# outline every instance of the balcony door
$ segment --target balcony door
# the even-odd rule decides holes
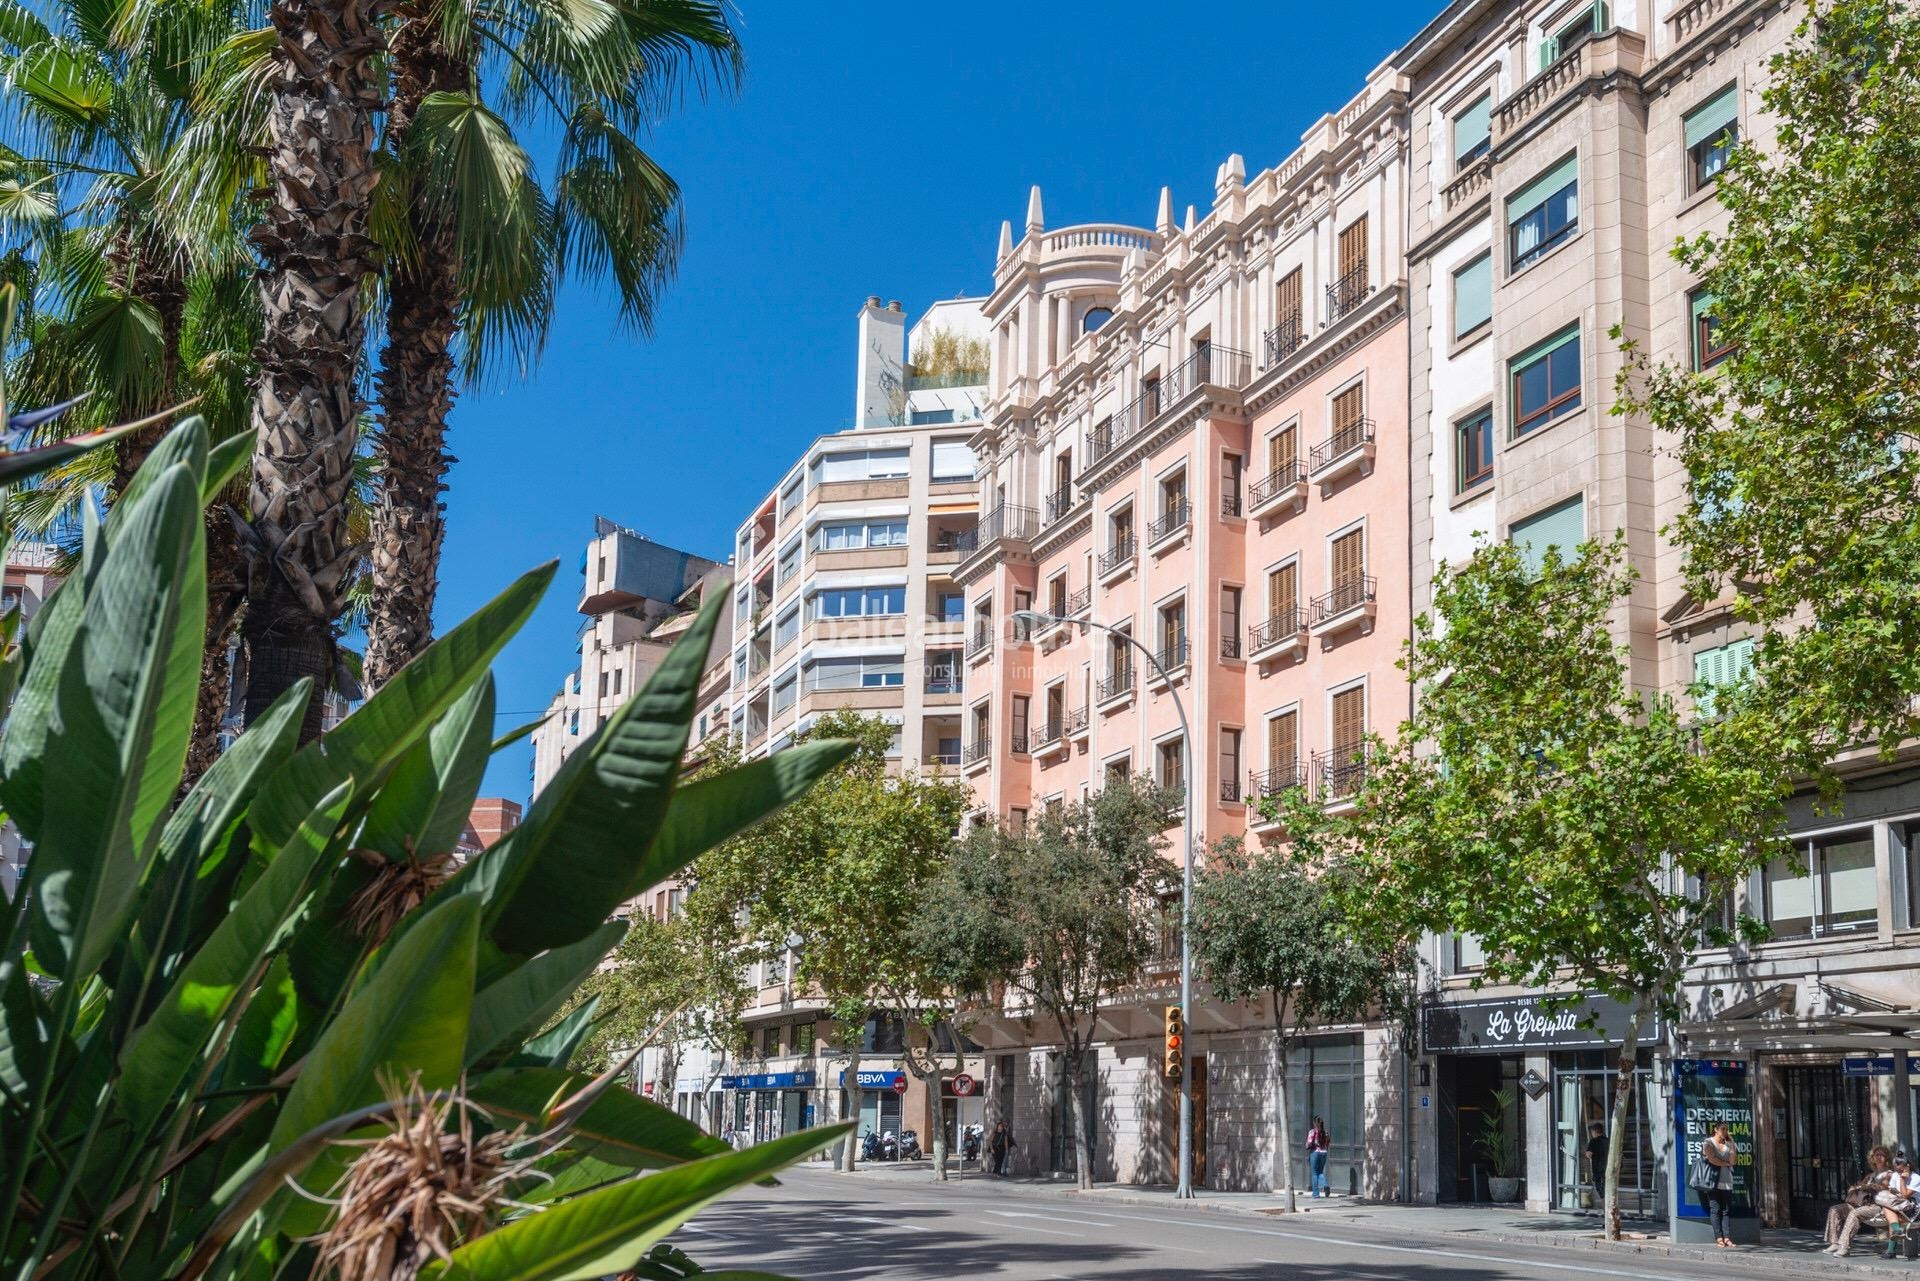
[[[1331,573],[1333,588],[1336,595],[1335,609],[1343,609],[1358,601],[1365,572],[1364,541],[1364,529],[1356,529],[1333,540],[1330,549]]]
[[[1270,718],[1267,723],[1268,768],[1273,771],[1277,782],[1282,786],[1290,784],[1298,762],[1298,713],[1288,711]]]
[[[1276,292],[1276,327],[1284,332],[1290,328],[1297,332],[1302,320],[1302,271],[1296,268],[1279,281]]]
[[[1338,244],[1339,268],[1338,278],[1342,291],[1348,295],[1347,302],[1358,293],[1366,278],[1368,245],[1368,219],[1363,215],[1339,233]]]
[[[1338,692],[1333,696],[1331,709],[1334,768],[1344,771],[1354,763],[1363,750],[1365,727],[1365,690],[1363,685]]]
[[[1270,475],[1279,476],[1291,469],[1297,461],[1298,454],[1297,439],[1297,429],[1293,426],[1287,426],[1268,438],[1268,469]]]
[[[1291,562],[1268,572],[1267,587],[1269,607],[1268,617],[1272,620],[1288,620],[1294,617],[1298,607],[1297,562]]]

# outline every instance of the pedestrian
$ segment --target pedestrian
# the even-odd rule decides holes
[[[1005,1120],[999,1120],[996,1124],[989,1141],[989,1154],[992,1159],[992,1174],[1002,1177],[1006,1176],[1011,1151],[1017,1144]]]
[[[1708,1211],[1717,1247],[1730,1249],[1736,1247],[1730,1236],[1730,1219],[1738,1150],[1727,1124],[1723,1122],[1716,1125],[1711,1136],[1702,1146],[1701,1156],[1714,1173],[1709,1186],[1700,1190],[1702,1199]]]
[[[1608,1157],[1608,1143],[1604,1124],[1598,1120],[1589,1124],[1589,1136],[1586,1146],[1586,1154],[1590,1173],[1589,1178],[1593,1189],[1596,1203],[1602,1199],[1602,1191]]]
[[[1826,1253],[1844,1257],[1858,1231],[1868,1223],[1879,1223],[1886,1213],[1876,1200],[1876,1194],[1890,1189],[1892,1177],[1892,1153],[1886,1145],[1876,1145],[1867,1152],[1869,1171],[1843,1194],[1843,1200],[1830,1208],[1825,1225]]]
[[[1327,1173],[1330,1141],[1326,1125],[1322,1117],[1314,1115],[1306,1139],[1306,1144],[1309,1162],[1311,1197],[1316,1199],[1323,1195],[1331,1196]]]

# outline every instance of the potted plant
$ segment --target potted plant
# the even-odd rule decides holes
[[[1483,1114],[1476,1146],[1489,1168],[1489,1193],[1495,1202],[1511,1202],[1518,1199],[1521,1180],[1517,1174],[1519,1159],[1519,1143],[1513,1119],[1517,1111],[1517,1096],[1512,1089],[1503,1089],[1493,1094],[1493,1105]]]

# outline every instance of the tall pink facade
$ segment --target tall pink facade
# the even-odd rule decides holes
[[[1211,209],[1177,223],[1166,191],[1153,229],[1101,225],[1047,231],[1037,189],[1020,239],[1005,228],[987,311],[994,342],[990,423],[975,440],[982,487],[980,544],[956,570],[969,608],[963,765],[983,811],[1015,824],[1039,807],[1081,799],[1119,769],[1194,788],[1196,829],[1204,841],[1244,834],[1271,839],[1248,802],[1297,782],[1336,799],[1357,783],[1361,734],[1395,727],[1407,712],[1407,685],[1394,664],[1409,628],[1405,97],[1384,69],[1350,105],[1318,123],[1292,158],[1248,181],[1238,155],[1219,167]],[[1025,608],[1124,628],[1156,654],[1168,680],[1122,642],[1068,625],[1021,626],[1012,616]],[[1176,691],[1193,733],[1191,777],[1185,777]]]

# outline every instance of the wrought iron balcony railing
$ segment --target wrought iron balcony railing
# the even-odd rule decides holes
[[[1151,524],[1149,530],[1149,544],[1160,542],[1188,526],[1191,518],[1190,504],[1183,498],[1169,505],[1160,518]]]
[[[1249,628],[1249,651],[1255,653],[1303,633],[1306,629],[1305,613],[1297,606],[1288,606],[1275,611],[1268,619]]]
[[[1044,520],[1047,525],[1058,523],[1074,506],[1074,496],[1071,484],[1062,486],[1046,497],[1044,503]]]
[[[969,638],[966,655],[971,658],[991,650],[994,643],[994,629],[990,626],[978,626]]]
[[[1298,460],[1292,460],[1283,464],[1251,486],[1249,494],[1251,508],[1257,509],[1282,493],[1300,484],[1304,476]]]
[[[1183,635],[1165,646],[1155,655],[1161,671],[1169,673],[1186,665],[1188,657],[1187,641]]]
[[[1310,472],[1319,473],[1336,462],[1360,449],[1375,438],[1375,426],[1372,418],[1362,417],[1344,424],[1311,450]]]
[[[1360,306],[1370,292],[1367,281],[1367,264],[1363,261],[1351,268],[1337,280],[1327,286],[1328,323],[1333,324]]]
[[[1362,747],[1342,749],[1312,755],[1316,788],[1322,801],[1343,799],[1353,796],[1359,789],[1366,777],[1368,763],[1366,749]]]
[[[1369,575],[1354,575],[1344,581],[1336,584],[1332,590],[1315,598],[1312,603],[1312,624],[1318,626],[1373,601],[1376,597],[1377,579]]]
[[[1137,549],[1136,540],[1129,536],[1118,540],[1099,558],[1098,573],[1105,575],[1134,560]]]
[[[1133,667],[1129,664],[1112,671],[1107,677],[1100,681],[1097,690],[1097,697],[1103,702],[1117,698],[1133,689]]]
[[[965,746],[962,756],[962,764],[971,765],[985,760],[990,756],[992,748],[992,739],[988,736],[982,736]]]
[[[1266,366],[1270,368],[1287,360],[1304,343],[1304,327],[1301,316],[1297,313],[1285,319],[1273,329],[1267,332],[1264,339]]]
[[[1270,769],[1251,774],[1249,781],[1249,801],[1256,801],[1262,797],[1277,796],[1291,789],[1304,786],[1305,780],[1303,771],[1297,762],[1285,762]]]

